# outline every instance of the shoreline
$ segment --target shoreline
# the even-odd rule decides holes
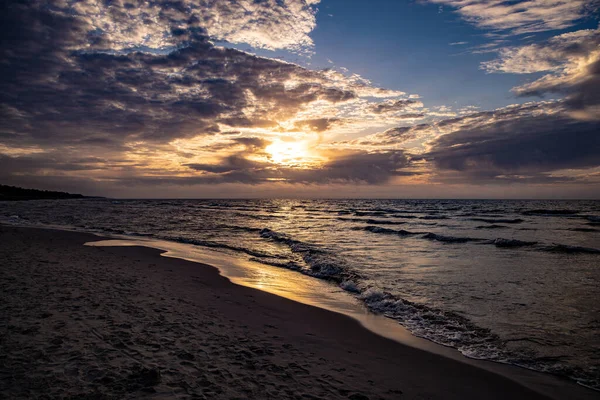
[[[61,273],[79,296],[46,297],[48,304],[67,308],[72,300],[95,296],[106,303],[107,297],[120,312],[107,311],[110,318],[102,320],[103,313],[91,313],[90,304],[73,304],[72,312],[83,321],[84,326],[68,331],[78,337],[83,331],[89,333],[78,339],[109,353],[115,358],[105,361],[110,368],[117,358],[120,363],[138,358],[162,372],[157,384],[151,386],[159,398],[174,393],[225,398],[256,396],[262,382],[251,380],[258,369],[272,385],[273,397],[296,398],[304,390],[311,396],[370,398],[545,398],[530,389],[504,377],[501,372],[492,373],[470,362],[462,362],[411,347],[375,334],[350,317],[236,284],[219,274],[219,269],[206,264],[161,256],[163,251],[142,247],[101,247],[83,246],[86,242],[103,240],[101,236],[76,232],[0,225],[1,248],[9,264],[16,249],[21,249],[20,267],[50,280],[44,268],[80,275],[82,279],[74,281]],[[528,384],[540,377],[537,390],[555,398],[594,398],[598,393],[570,383],[553,387],[545,374],[534,373]],[[159,342],[156,335],[146,338],[136,328],[154,321],[155,313],[178,326],[188,323],[197,329],[158,331],[172,335],[177,346],[171,346],[172,354],[163,354],[170,345]],[[207,368],[197,368],[202,357],[219,368],[215,370],[244,378],[215,388],[216,382]],[[2,343],[23,340],[29,336],[27,326],[14,335],[11,327],[21,317],[13,315],[18,308],[9,309],[12,321],[6,326],[7,338]],[[8,274],[3,270],[2,289],[28,276],[18,276],[17,269]],[[53,316],[29,320],[38,334],[51,335],[43,328]],[[91,381],[84,389],[110,387],[118,377],[102,376],[108,383]],[[52,281],[34,284],[50,293],[59,293],[57,277]],[[106,337],[127,337],[123,353]],[[211,344],[211,338],[240,346],[233,351]],[[99,292],[90,282],[93,277],[106,280],[105,292]],[[188,322],[210,315],[213,329],[202,331],[206,324]],[[68,336],[47,352],[58,352],[67,343],[76,348]],[[140,376],[129,369],[125,376],[139,385]],[[170,389],[167,383],[174,383],[168,371],[178,378],[187,378]],[[125,310],[147,307],[143,317]],[[307,381],[323,380],[318,388],[306,386]],[[6,303],[15,305],[22,293],[13,293],[14,297]],[[125,286],[111,274],[136,284]],[[5,390],[6,372],[2,372],[2,394]],[[120,328],[115,322],[128,319],[132,319]],[[126,295],[122,300],[115,299],[114,292]],[[200,388],[193,382],[213,382]],[[185,348],[186,355],[177,355],[177,348]],[[233,393],[237,386],[250,392]],[[240,338],[253,344],[241,346]],[[12,270],[10,265],[4,265],[2,269]],[[259,369],[257,363],[266,363]]]

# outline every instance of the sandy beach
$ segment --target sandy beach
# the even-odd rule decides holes
[[[265,399],[541,399],[546,397],[507,378],[476,367],[394,342],[370,332],[348,317],[232,283],[211,266],[160,256],[160,250],[140,247],[90,247],[83,244],[100,238],[90,234],[51,230],[0,226],[0,398],[15,399],[25,398],[118,399],[122,398]]]

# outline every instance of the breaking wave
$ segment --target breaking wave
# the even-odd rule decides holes
[[[265,228],[260,231],[260,237],[287,245],[293,253],[299,254],[306,264],[307,268],[301,268],[297,270],[307,275],[340,283],[344,281],[357,279],[359,276],[356,272],[344,269],[334,255],[309,244],[293,239],[286,234],[280,233]]]
[[[353,294],[364,303],[369,310],[395,320],[416,335],[446,346],[454,347],[469,357],[490,359],[492,355],[501,354],[502,343],[498,337],[489,330],[477,326],[468,319],[452,312],[442,310],[412,302],[363,283],[362,277],[334,255],[313,245],[293,239],[288,235],[265,228],[261,230],[260,234],[262,238],[286,245],[294,253],[300,254],[307,265],[303,267],[294,262],[274,262],[270,260],[260,259],[254,260],[263,263],[295,270],[311,276],[336,282],[342,289]],[[379,227],[371,227],[376,230],[390,231],[394,234],[401,232]]]
[[[524,359],[522,351],[509,350],[506,345],[509,340],[504,340],[490,330],[478,326],[470,320],[454,312],[444,310],[410,301],[366,283],[360,274],[350,268],[341,260],[327,251],[310,244],[294,239],[288,235],[265,228],[261,230],[261,237],[288,246],[293,253],[300,254],[307,265],[302,266],[294,262],[280,262],[263,259],[254,260],[266,264],[291,269],[318,278],[336,282],[340,288],[350,293],[361,301],[370,311],[396,321],[416,336],[429,340],[438,344],[455,348],[467,357],[511,364],[546,372],[570,376],[579,381],[594,385],[595,378],[584,371],[567,370],[552,360],[532,354]],[[513,240],[500,239],[493,241],[494,245],[511,247],[529,245],[533,243]],[[399,231],[378,227],[371,228],[386,234],[398,234]]]

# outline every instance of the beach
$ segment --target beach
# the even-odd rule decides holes
[[[83,244],[103,239],[92,234],[54,230],[0,226],[0,398],[79,398],[83,399],[154,398],[236,399],[259,398],[288,399],[540,399],[549,397],[503,376],[474,366],[401,344],[374,334],[349,317],[232,283],[212,266],[160,256],[161,251],[143,247],[90,247]]]

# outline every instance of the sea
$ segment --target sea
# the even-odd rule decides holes
[[[394,320],[416,336],[457,349],[466,357],[495,361],[562,376],[600,391],[600,201],[433,200],[138,200],[79,199],[0,202],[0,222],[21,225],[61,227],[89,232],[152,238],[198,246],[229,254],[234,253],[265,266],[283,268],[327,282],[349,293],[371,311]]]

